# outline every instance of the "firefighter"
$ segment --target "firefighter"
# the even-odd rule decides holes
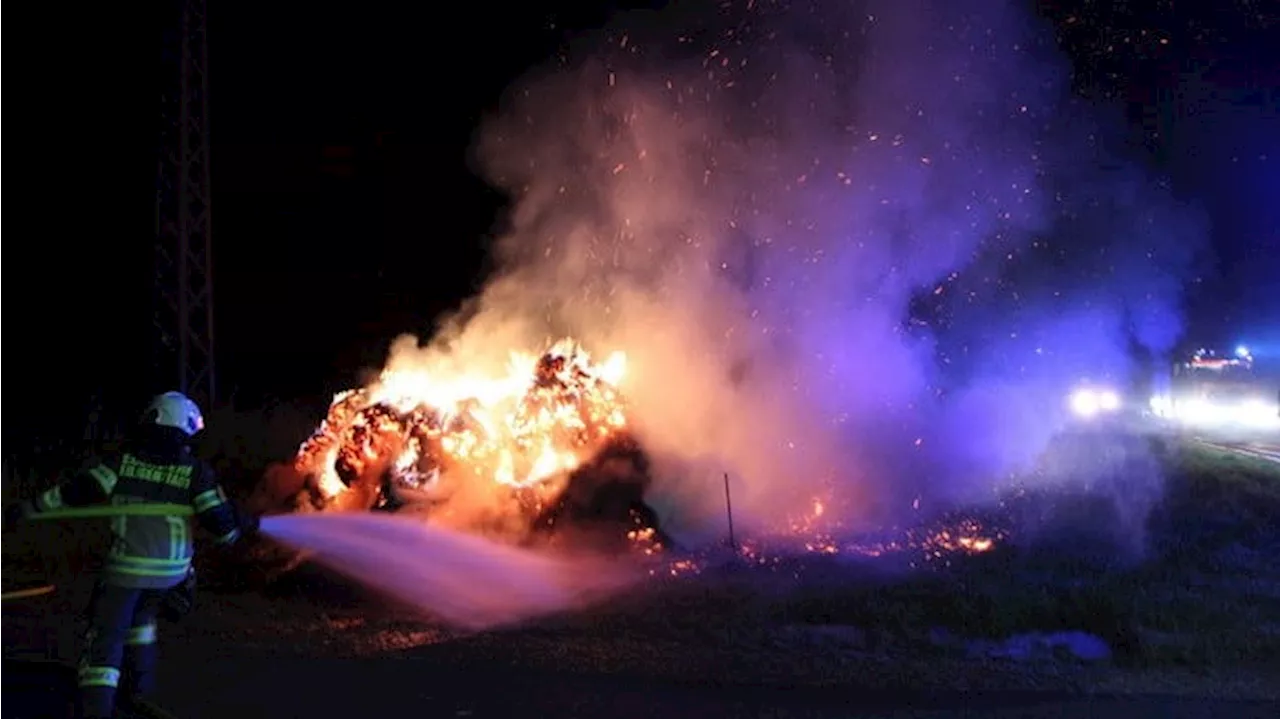
[[[156,621],[170,592],[190,588],[193,548],[189,518],[193,515],[222,545],[230,544],[257,528],[257,518],[237,512],[216,480],[211,468],[192,454],[190,441],[205,425],[198,405],[180,392],[168,392],[151,399],[135,440],[113,455],[92,462],[66,482],[5,511],[7,523],[48,512],[74,514],[74,508],[101,507],[110,518],[113,542],[108,552],[88,610],[89,628],[77,675],[81,715],[86,719],[112,717],[118,691],[123,702],[143,697],[153,689],[156,664]]]

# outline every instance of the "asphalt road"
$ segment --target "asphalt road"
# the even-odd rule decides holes
[[[841,717],[1079,717],[1129,719],[1141,717],[1230,717],[1237,719],[1280,716],[1280,703],[1190,700],[1176,697],[1086,698],[1046,694],[933,694],[871,693],[850,687],[797,689],[691,686],[639,678],[554,674],[508,669],[419,672],[410,658],[299,661],[283,666],[275,662],[211,657],[168,664],[169,672],[189,674],[184,681],[173,680],[158,702],[181,717],[234,717],[241,719],[292,717],[532,717],[628,719],[730,717],[812,718]]]
[[[634,676],[537,671],[501,665],[499,656],[488,666],[441,668],[439,646],[428,659],[417,649],[374,658],[304,658],[247,654],[235,646],[202,646],[199,651],[166,650],[156,704],[181,719],[264,719],[342,717],[387,717],[444,718],[529,717],[630,719],[728,717],[810,718],[859,717],[913,718],[990,717],[1126,719],[1224,717],[1243,719],[1280,717],[1280,702],[1192,699],[1170,696],[1088,696],[1033,692],[903,692],[869,691],[851,686],[807,688],[698,685]],[[56,674],[53,665],[17,665],[7,660],[4,669],[4,718],[49,717],[70,684],[69,669]]]
[[[1280,441],[1230,441],[1217,438],[1197,437],[1196,441],[1211,448],[1280,464]]]

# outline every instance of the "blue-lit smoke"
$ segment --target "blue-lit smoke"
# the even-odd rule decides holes
[[[721,470],[738,477],[744,521],[769,522],[832,480],[859,497],[858,507],[899,506],[920,494],[966,496],[1035,457],[1057,429],[1070,384],[1087,377],[1124,381],[1132,372],[1134,351],[1165,353],[1179,335],[1183,282],[1204,246],[1202,220],[1113,148],[1106,111],[1073,99],[1051,33],[1015,3],[875,0],[859,3],[717,3],[626,17],[514,88],[481,134],[477,155],[487,175],[516,198],[508,235],[499,249],[504,271],[425,351],[477,363],[566,330],[602,350],[622,348],[632,357],[627,389],[639,433],[661,468],[654,501],[671,521],[719,511]]]

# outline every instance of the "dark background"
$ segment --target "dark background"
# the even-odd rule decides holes
[[[210,0],[213,194],[219,393],[246,407],[283,398],[320,398],[355,381],[357,370],[381,364],[388,340],[402,331],[429,331],[432,319],[478,289],[485,269],[486,242],[505,202],[472,174],[466,151],[482,114],[495,109],[502,89],[577,33],[598,26],[615,10],[663,3],[465,3],[446,6],[372,1],[341,7],[287,0],[268,3]],[[82,432],[86,412],[97,405],[122,414],[135,410],[149,389],[150,317],[161,15],[144,4],[133,9],[37,10],[47,16],[10,19],[36,39],[10,63],[9,262],[6,267],[5,455],[10,457],[40,440]],[[1132,142],[1154,168],[1170,176],[1179,195],[1204,203],[1212,218],[1217,267],[1207,267],[1188,307],[1192,336],[1211,344],[1247,341],[1280,354],[1280,12],[1263,2],[1042,2],[1035,6],[1058,27],[1061,43],[1074,62],[1079,93],[1120,102],[1128,112]]]

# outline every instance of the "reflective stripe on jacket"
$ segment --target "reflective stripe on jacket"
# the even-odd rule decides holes
[[[68,481],[40,495],[32,505],[35,512],[54,512],[67,508],[84,508],[110,517],[113,542],[104,563],[104,580],[119,585],[143,588],[168,588],[182,581],[190,569],[194,549],[190,519],[192,515],[223,544],[239,539],[238,517],[208,465],[195,458],[184,445],[172,447],[144,447],[92,462]]]

